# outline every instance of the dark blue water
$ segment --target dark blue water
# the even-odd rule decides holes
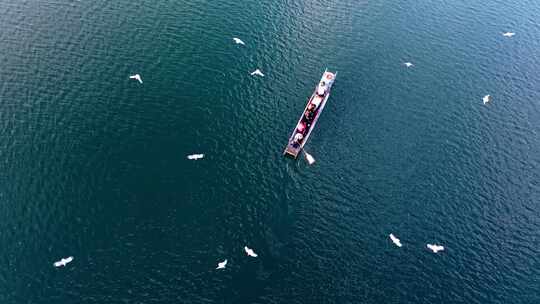
[[[292,1],[124,1],[0,1],[0,303],[540,303],[540,55],[540,2],[466,0]],[[339,71],[332,95],[305,149],[318,160],[315,165],[283,158],[281,154],[304,105],[325,68]],[[76,259],[65,268],[55,269],[51,263],[69,255]],[[446,250],[436,255],[427,250],[426,243],[444,244]],[[244,256],[243,246],[253,247],[260,256],[255,259]],[[389,241],[388,233],[396,234],[404,245],[400,249]],[[204,160],[188,161],[186,154],[205,153]],[[215,271],[216,263],[228,258],[227,270]],[[266,76],[259,79],[248,74],[259,67]],[[134,73],[142,74],[143,85],[127,78]],[[234,45],[232,36],[246,41],[246,46]],[[484,106],[481,97],[490,93],[492,102]],[[500,35],[507,31],[517,32],[511,39]]]

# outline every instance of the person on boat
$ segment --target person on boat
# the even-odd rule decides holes
[[[323,97],[317,96],[314,99],[313,97],[312,104],[313,104],[315,109],[317,109],[322,101]]]
[[[295,143],[299,143],[303,138],[303,134],[299,132],[300,133],[296,133],[294,137],[294,141]]]
[[[323,81],[322,81],[319,86],[317,90],[317,94],[320,96],[324,96],[326,89],[326,83]]]
[[[302,116],[301,123],[305,125],[305,130],[301,133],[305,134],[308,132],[306,131],[310,129],[312,120],[311,121],[308,117],[308,112],[307,112]]]
[[[311,122],[313,120],[315,112],[314,114],[315,105],[311,104],[308,107],[307,112],[306,110],[305,116],[308,122]]]
[[[297,129],[299,133],[304,133],[304,132],[306,128],[306,126],[305,122],[301,122],[298,126]]]

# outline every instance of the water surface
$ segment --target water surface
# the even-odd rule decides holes
[[[539,241],[540,161],[540,56],[540,4],[535,1],[439,1],[431,0],[365,1],[227,1],[94,1],[0,1],[0,238],[0,299],[2,303],[520,303],[540,303]],[[332,95],[306,148],[318,160],[314,166],[281,157],[286,141],[324,68],[340,71]],[[51,263],[70,254],[76,259],[64,269],[55,269]],[[426,243],[442,243],[447,250],[436,255],[425,248]],[[256,249],[260,258],[250,260],[242,253],[244,244]],[[392,231],[403,241],[403,248],[396,248],[387,238]],[[225,272],[213,270],[224,257],[230,261]],[[187,161],[186,154],[205,153],[203,161]],[[259,67],[267,76],[257,79],[248,73]],[[136,72],[142,74],[143,85],[127,78]],[[518,33],[511,40],[500,35],[505,30]],[[247,46],[234,45],[231,37],[240,37]],[[491,94],[492,104],[482,105],[482,96]],[[416,66],[406,69],[404,61],[411,61]]]

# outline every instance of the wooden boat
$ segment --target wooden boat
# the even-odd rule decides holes
[[[330,95],[331,88],[338,73],[332,73],[325,70],[322,77],[313,94],[309,99],[307,104],[290,137],[284,152],[284,155],[290,156],[296,158],[303,148],[316,124],[323,110]]]

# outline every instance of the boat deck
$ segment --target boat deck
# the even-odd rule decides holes
[[[330,94],[331,87],[337,74],[337,71],[335,74],[325,71],[320,82],[315,89],[315,90],[309,99],[300,119],[299,119],[284,151],[284,155],[290,156],[296,159],[303,148],[316,124],[319,117],[325,106]],[[295,138],[300,135],[299,139]]]

